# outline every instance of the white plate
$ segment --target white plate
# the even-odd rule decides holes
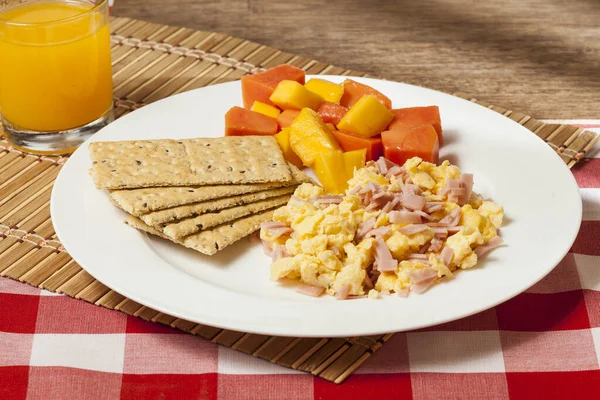
[[[137,231],[122,222],[125,214],[110,203],[107,194],[95,188],[88,174],[90,163],[87,143],[77,150],[63,168],[54,186],[51,201],[51,215],[57,234],[68,252],[87,272],[112,289],[142,304],[171,315],[199,323],[240,331],[264,334],[311,337],[359,336],[414,329],[462,318],[492,307],[521,293],[549,273],[567,253],[577,234],[581,219],[581,198],[573,176],[558,156],[537,136],[513,121],[479,105],[443,93],[404,84],[370,79],[355,78],[389,95],[395,108],[434,104],[440,107],[446,142],[440,155],[475,175],[475,190],[505,206],[506,218],[501,233],[507,245],[494,251],[474,269],[457,273],[455,279],[437,285],[422,295],[413,294],[405,299],[390,295],[378,300],[360,299],[341,302],[329,297],[310,298],[269,280],[270,259],[263,254],[261,246],[246,239],[210,257]],[[231,106],[242,103],[239,81],[186,92],[146,106],[114,122],[96,134],[90,141],[173,138],[218,137],[224,132],[224,115]],[[340,83],[345,77],[325,76]]]

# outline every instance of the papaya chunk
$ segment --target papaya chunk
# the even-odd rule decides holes
[[[344,92],[340,101],[340,105],[349,108],[359,101],[362,96],[369,95],[374,95],[386,108],[391,109],[392,107],[392,103],[390,99],[382,93],[371,87],[349,79],[348,79],[343,82]]]
[[[397,164],[402,165],[407,160],[413,157],[419,157],[425,161],[437,164],[439,160],[439,144],[437,132],[431,124],[426,124],[417,127],[384,131],[381,135],[384,148],[384,157]]]
[[[387,130],[392,130],[406,128],[411,128],[426,124],[431,124],[437,132],[440,148],[443,144],[443,135],[440,115],[438,106],[429,106],[425,107],[416,107],[397,109],[392,110],[394,117]]]
[[[243,76],[241,79],[243,104],[245,108],[250,109],[255,101],[261,102],[272,106],[276,106],[269,99],[278,84],[283,80],[292,80],[304,85],[305,81],[305,71],[287,64],[282,64],[260,73],[252,75]]]
[[[252,136],[257,135],[275,135],[278,130],[278,125],[276,119],[239,107],[235,106],[228,111],[225,116],[225,136],[244,136],[248,135]]]
[[[279,125],[280,129],[283,129],[290,126],[300,113],[300,110],[286,109],[288,110],[283,110],[279,116],[277,118],[277,122]]]
[[[337,140],[341,148],[346,152],[363,149],[366,149],[366,161],[375,161],[384,155],[383,150],[382,140],[380,136],[369,137],[369,138],[352,134],[352,133],[337,130],[333,130],[332,133]]]
[[[337,125],[344,116],[348,110],[347,108],[329,101],[325,101],[318,107],[317,112],[321,117],[325,123],[329,123]]]

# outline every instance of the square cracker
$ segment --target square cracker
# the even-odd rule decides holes
[[[110,191],[111,198],[120,208],[133,215],[138,217],[148,212],[161,210],[173,207],[227,197],[257,192],[279,187],[295,185],[312,181],[309,177],[292,164],[288,163],[292,177],[292,181],[288,182],[262,183],[231,185],[192,186],[184,187],[162,187],[114,190]]]
[[[169,240],[200,252],[207,255],[212,255],[248,235],[256,231],[260,228],[260,224],[271,220],[273,215],[274,210],[269,210],[260,213],[238,219],[229,224],[223,224],[215,227],[209,230],[205,230],[178,240],[171,239],[155,228],[146,224],[141,220],[133,216],[128,216],[125,220],[126,223],[135,228],[146,232]]]
[[[97,187],[107,189],[139,188],[143,187],[254,183],[265,182],[290,182],[292,177],[276,139],[271,136],[242,136],[240,137],[229,137],[176,140],[153,140],[102,142],[91,143],[89,147],[92,164],[92,176]]]
[[[225,209],[216,212],[203,214],[199,216],[182,220],[172,222],[163,227],[162,232],[170,238],[176,240],[230,221],[266,210],[285,205],[290,198],[290,194],[277,197]]]
[[[266,199],[293,193],[295,189],[295,186],[281,188],[271,189],[260,192],[228,197],[214,200],[180,206],[148,213],[139,216],[145,223],[151,226],[158,226],[173,221],[200,215],[207,212],[211,212]]]

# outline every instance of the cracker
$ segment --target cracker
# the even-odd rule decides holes
[[[292,177],[292,181],[288,182],[262,183],[234,185],[223,185],[176,187],[166,187],[131,189],[114,190],[110,192],[111,199],[122,209],[131,214],[137,216],[153,211],[161,210],[173,207],[215,199],[262,191],[274,188],[295,185],[311,181],[309,177],[292,164],[288,163]]]
[[[212,213],[206,213],[199,216],[178,221],[168,224],[161,230],[168,238],[177,239],[205,230],[224,223],[266,210],[286,204],[290,197],[290,194],[286,195],[225,209]]]
[[[261,200],[293,193],[296,187],[291,187],[277,188],[259,192],[229,197],[170,208],[141,215],[140,218],[147,224],[153,226],[158,226],[173,221],[200,215],[207,212],[212,212]]]
[[[272,182],[290,182],[292,177],[276,139],[271,136],[244,136],[232,137],[189,139],[176,141],[167,139],[159,140],[100,142],[91,143],[89,147],[92,164],[92,176],[97,187],[107,189],[139,188],[143,187],[233,184]]]
[[[135,228],[146,232],[169,240],[200,252],[207,255],[212,255],[226,247],[245,237],[256,231],[260,228],[260,224],[271,220],[273,215],[274,210],[270,210],[260,213],[238,219],[228,224],[223,224],[213,228],[176,240],[171,239],[155,228],[146,224],[141,220],[133,216],[128,216],[125,220],[126,223]]]

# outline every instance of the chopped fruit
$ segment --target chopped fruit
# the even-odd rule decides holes
[[[305,85],[306,88],[312,92],[320,96],[326,101],[338,104],[340,103],[340,100],[344,92],[344,88],[342,84],[336,84],[332,82],[323,79],[313,78],[308,81]]]
[[[261,102],[255,101],[251,107],[251,111],[253,111],[273,118],[277,118],[280,115],[281,111],[277,108],[267,104]]]
[[[359,150],[348,151],[343,153],[343,157],[346,171],[347,179],[348,181],[354,175],[354,171],[359,169],[365,166],[366,160],[366,149],[361,149]]]
[[[282,150],[285,159],[298,167],[302,167],[302,162],[299,157],[295,154],[290,145],[289,140],[290,132],[290,128],[284,128],[278,133],[274,136]]]
[[[317,112],[321,117],[325,123],[329,123],[337,125],[347,112],[348,110],[347,108],[337,104],[327,101],[326,101],[321,104],[317,110]]]
[[[304,108],[289,128],[291,129],[289,139],[291,147],[295,153],[299,156],[305,166],[311,166],[318,154],[330,150],[339,150],[340,148],[337,142],[329,129],[316,112],[308,108]]]
[[[321,152],[316,156],[313,167],[314,171],[320,182],[329,193],[336,194],[343,194],[347,186],[347,182],[349,178],[346,173],[343,154],[341,150],[331,150],[329,151]]]
[[[244,76],[241,79],[243,104],[244,102],[244,108],[250,109],[254,102],[257,101],[273,106],[275,105],[269,99],[271,95],[279,83],[283,80],[291,80],[303,85],[305,82],[305,72],[302,70],[287,64],[283,64],[257,74]]]
[[[418,157],[425,161],[437,164],[439,159],[439,143],[437,133],[432,125],[427,124],[412,128],[391,130],[382,133],[382,139],[385,157],[396,164],[402,165],[407,160],[413,157]]]
[[[277,121],[281,129],[285,128],[290,126],[300,113],[300,110],[295,110],[289,109],[287,110],[283,110],[279,116],[277,117]]]
[[[270,97],[271,102],[283,109],[296,109],[300,110],[304,108],[308,108],[316,110],[323,101],[322,97],[310,91],[296,81],[286,80],[282,80],[277,86]]]
[[[416,107],[397,109],[392,110],[394,117],[387,130],[392,130],[404,128],[411,128],[426,124],[431,124],[437,132],[440,145],[441,147],[443,144],[443,138],[440,114],[438,106],[430,106],[426,107]]]
[[[225,136],[265,135],[275,135],[279,129],[275,119],[256,112],[254,112],[237,106],[230,109],[225,116]]]
[[[367,95],[362,97],[359,101],[354,104],[337,125],[338,129],[366,137],[372,137],[382,132],[392,120],[394,116],[391,111],[386,108],[374,95]]]
[[[334,129],[333,134],[337,140],[342,149],[347,152],[354,150],[362,149],[366,149],[366,161],[377,161],[383,154],[383,147],[380,135],[369,138],[352,134],[352,133],[335,130]]]
[[[392,108],[392,104],[391,100],[380,92],[367,85],[365,85],[349,79],[347,79],[343,84],[344,93],[340,101],[341,105],[349,108],[359,101],[363,96],[368,95],[372,95],[376,97],[386,108],[390,109]]]

